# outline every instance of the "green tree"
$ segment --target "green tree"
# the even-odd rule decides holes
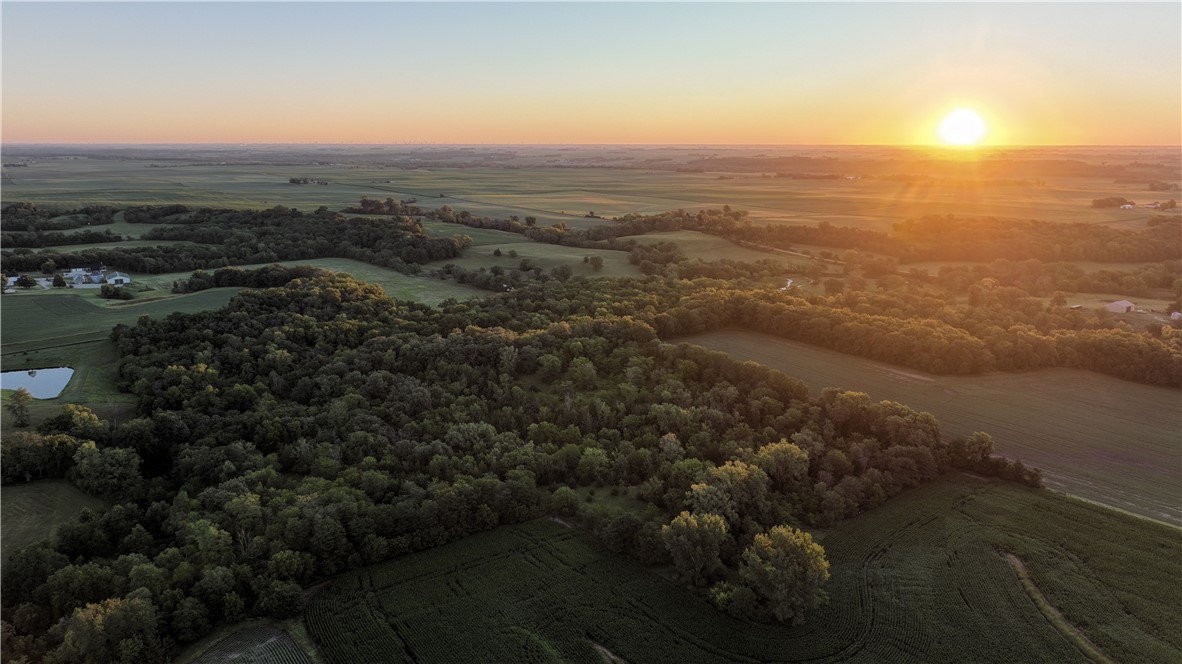
[[[14,391],[9,396],[6,406],[7,410],[11,413],[15,421],[15,425],[19,427],[26,427],[29,423],[29,405],[32,401],[32,395],[26,388],[22,387]]]
[[[693,514],[683,511],[668,524],[662,527],[661,536],[679,572],[685,578],[696,585],[703,585],[723,567],[720,555],[723,546],[729,538],[729,530],[727,522],[723,517],[713,513]]]
[[[590,259],[590,263],[592,267],[595,271],[600,271],[603,267],[604,263],[604,259],[600,256],[592,256]]]
[[[122,448],[112,448],[98,449],[94,442],[86,441],[74,454],[75,467],[71,473],[74,484],[84,491],[100,497],[115,498],[133,498],[138,495],[142,479],[139,473],[141,459],[133,450]]]
[[[63,276],[59,273],[53,276],[52,285],[56,288],[66,288],[67,284]]]
[[[959,468],[970,468],[991,456],[994,450],[993,440],[987,432],[973,432],[968,438],[955,438],[950,445],[950,453],[952,465]]]
[[[550,498],[550,509],[558,514],[570,516],[574,515],[578,511],[579,501],[577,493],[567,486],[562,486],[554,491]]]
[[[739,570],[740,579],[755,594],[761,611],[780,622],[795,625],[801,624],[810,609],[827,598],[821,587],[829,578],[829,565],[823,548],[807,533],[788,526],[775,526],[766,534],[758,534],[742,554]]]

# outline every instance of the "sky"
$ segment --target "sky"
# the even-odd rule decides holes
[[[939,120],[958,107],[975,109],[989,126],[985,145],[1182,145],[1182,3],[1129,4],[675,3],[282,3],[278,2],[26,3],[5,1],[0,4],[0,139],[5,143],[309,143],[678,144],[934,144]]]

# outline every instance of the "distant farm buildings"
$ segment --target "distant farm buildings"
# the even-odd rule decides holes
[[[131,279],[127,274],[119,272],[113,272],[106,276],[106,282],[114,286],[123,286],[131,283]]]
[[[1127,300],[1120,300],[1105,305],[1105,309],[1114,313],[1132,313],[1135,309],[1135,304]]]
[[[1175,311],[1170,314],[1170,321],[1178,321],[1182,320],[1182,312]]]

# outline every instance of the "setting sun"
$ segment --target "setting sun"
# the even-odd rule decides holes
[[[949,113],[939,125],[938,134],[943,143],[956,146],[970,146],[978,144],[987,132],[987,126],[981,115],[972,109],[959,108]]]

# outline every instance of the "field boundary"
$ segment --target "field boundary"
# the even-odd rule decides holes
[[[1039,610],[1054,627],[1080,650],[1090,660],[1099,664],[1115,664],[1114,660],[1108,657],[1077,628],[1068,621],[1065,616],[1054,607],[1036,585],[1021,559],[1008,551],[1005,555],[1008,562],[1014,570],[1026,592]]]

